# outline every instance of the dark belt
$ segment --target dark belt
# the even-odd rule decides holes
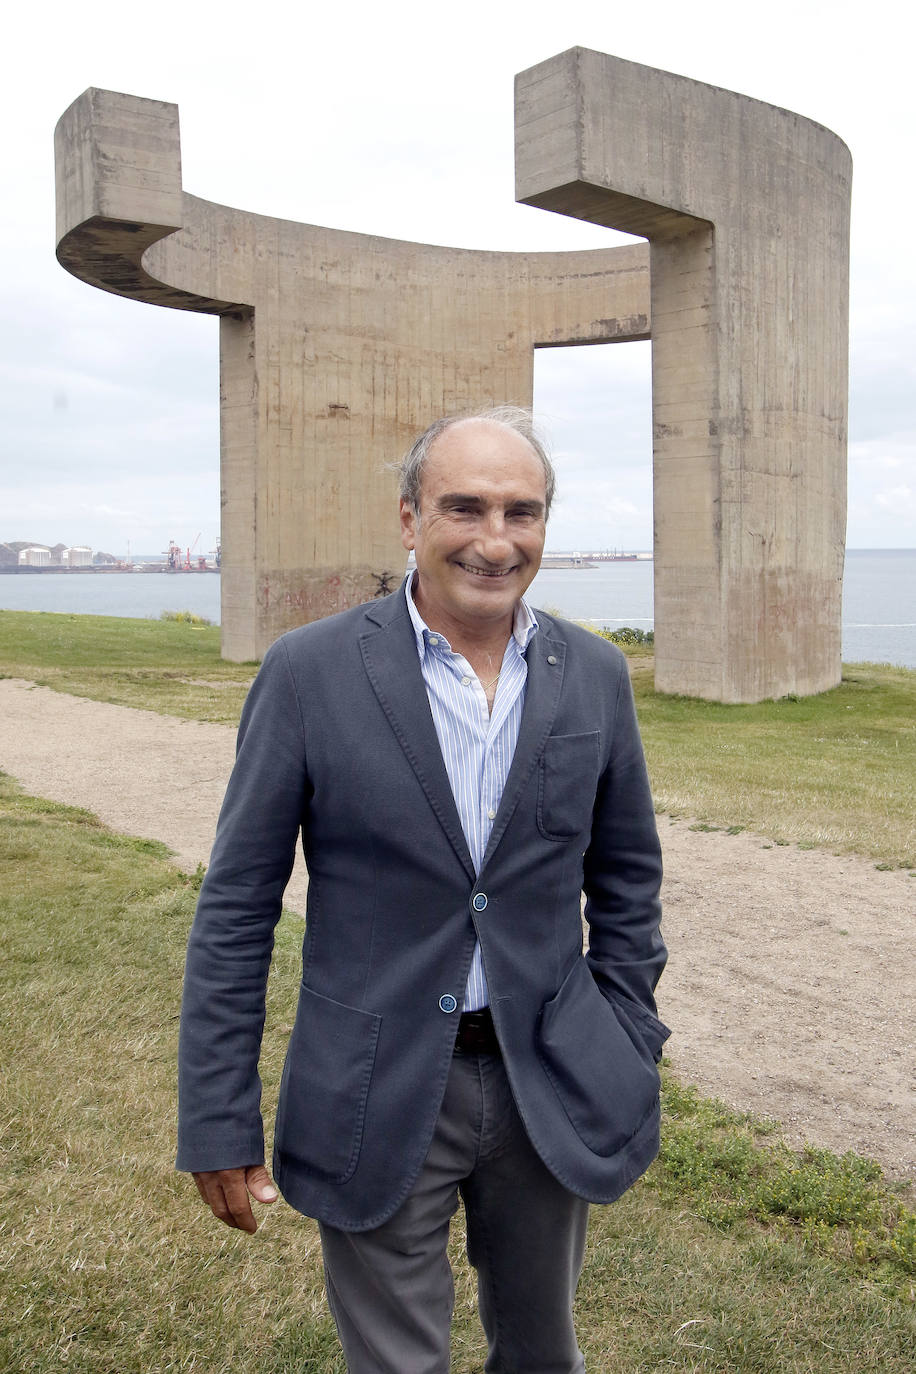
[[[498,1055],[500,1050],[489,1007],[477,1011],[461,1013],[455,1045],[455,1053],[464,1054],[481,1054]]]

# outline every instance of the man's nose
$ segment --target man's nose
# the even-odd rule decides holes
[[[500,563],[511,550],[511,543],[504,514],[500,512],[491,512],[484,518],[480,537],[482,554],[490,563]]]

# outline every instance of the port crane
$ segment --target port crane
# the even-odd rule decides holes
[[[178,571],[192,571],[191,556],[201,537],[201,532],[198,532],[192,544],[186,548],[184,555],[181,548],[174,540],[170,540],[168,551],[163,551],[166,557],[169,570]],[[206,570],[206,555],[199,555],[197,560],[198,570]]]

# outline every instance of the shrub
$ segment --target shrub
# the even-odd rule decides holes
[[[212,625],[212,621],[188,610],[176,611],[163,610],[160,615],[160,620],[203,627]]]
[[[643,646],[648,647],[654,645],[654,630],[644,631],[640,629],[627,626],[623,626],[612,630],[606,627],[595,632],[601,637],[621,646]]]

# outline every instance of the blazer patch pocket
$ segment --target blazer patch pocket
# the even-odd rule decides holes
[[[367,1099],[373,1070],[381,1016],[329,1000],[303,986],[283,1071],[276,1123],[276,1144],[281,1155],[293,1158],[312,1172],[337,1183],[345,1182],[355,1171],[360,1152]]]
[[[542,1007],[537,1033],[539,1058],[570,1122],[582,1141],[596,1154],[606,1158],[620,1151],[656,1108],[659,1091],[659,1077],[650,1048],[638,1037],[634,1037],[595,983],[584,957],[579,957],[556,995]]]
[[[600,734],[596,731],[582,734],[548,737],[539,763],[537,821],[540,832],[548,839],[568,840],[589,829],[598,781]]]

